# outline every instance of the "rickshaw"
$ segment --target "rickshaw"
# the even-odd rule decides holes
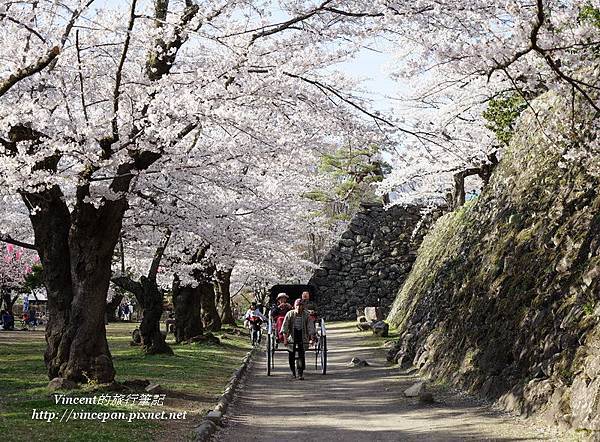
[[[275,353],[288,352],[280,338],[280,332],[281,320],[278,321],[272,314],[273,308],[276,304],[276,299],[279,293],[285,293],[289,297],[288,302],[293,305],[294,301],[300,298],[303,292],[309,292],[311,302],[316,304],[318,301],[317,293],[314,287],[310,285],[274,285],[270,290],[268,306],[269,305],[267,328],[267,346],[266,350],[267,362],[267,375],[270,376],[275,365]],[[321,374],[325,375],[327,371],[327,340],[325,322],[324,318],[318,316],[317,312],[312,312],[316,331],[314,346],[309,346],[305,351],[307,369],[309,365],[309,354],[314,351],[315,359],[315,370],[320,370]]]

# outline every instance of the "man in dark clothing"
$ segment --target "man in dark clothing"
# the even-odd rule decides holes
[[[3,327],[4,330],[13,330],[14,328],[14,317],[10,311],[6,310],[7,311],[3,311],[2,315]]]

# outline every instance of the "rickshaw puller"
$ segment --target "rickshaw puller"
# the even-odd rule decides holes
[[[308,314],[304,311],[304,307],[302,299],[297,299],[294,303],[294,310],[289,311],[285,316],[282,327],[284,345],[288,346],[290,368],[292,372],[293,378],[296,378],[296,351],[298,355],[298,379],[303,380],[303,374],[305,367],[305,349],[308,348],[309,339],[308,334]]]

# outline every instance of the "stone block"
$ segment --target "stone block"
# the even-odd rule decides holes
[[[213,422],[218,425],[222,418],[222,414],[221,411],[215,410],[210,410],[205,417],[207,419]]]
[[[49,383],[47,387],[50,390],[57,390],[61,389],[66,390],[76,389],[78,387],[76,383],[70,380],[61,377],[57,377],[52,379]]]
[[[381,321],[374,323],[372,326],[373,330],[373,334],[382,337],[387,337],[389,334],[389,326],[386,322],[382,321]]]
[[[418,397],[424,390],[425,392],[425,386],[424,382],[421,381],[414,384],[411,387],[407,388],[404,392],[404,396],[407,397]]]
[[[379,307],[365,307],[365,315],[369,321],[376,321],[374,322],[381,321],[383,318],[383,312],[381,308]]]

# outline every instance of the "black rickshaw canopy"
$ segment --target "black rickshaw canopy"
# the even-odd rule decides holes
[[[276,299],[279,293],[286,293],[289,297],[289,303],[293,305],[293,302],[297,299],[301,298],[301,294],[305,291],[308,291],[310,294],[310,299],[313,303],[318,304],[318,300],[316,290],[313,285],[291,284],[278,284],[271,287],[269,297],[269,305],[276,304]]]

